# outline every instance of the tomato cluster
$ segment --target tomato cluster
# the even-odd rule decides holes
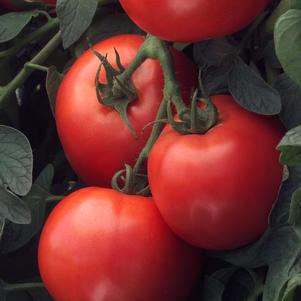
[[[67,73],[58,91],[55,111],[57,128],[66,156],[76,172],[87,184],[96,186],[81,189],[67,196],[51,213],[42,232],[39,248],[39,265],[43,281],[50,292],[58,301],[143,300],[185,300],[198,282],[202,265],[202,250],[222,250],[240,247],[257,240],[267,227],[269,214],[282,180],[282,167],[278,160],[279,152],[275,149],[283,134],[283,127],[276,117],[262,116],[242,109],[230,95],[219,95],[211,97],[219,115],[216,125],[204,134],[181,134],[167,124],[149,154],[147,169],[152,197],[128,195],[109,188],[112,176],[126,164],[133,165],[150,135],[150,128],[142,129],[154,120],[163,97],[164,81],[160,63],[152,58],[144,61],[132,75],[131,82],[136,91],[136,99],[130,103],[127,112],[129,121],[138,136],[137,140],[116,110],[101,103],[96,92],[96,82],[107,83],[107,69],[99,68],[100,62],[95,52],[103,54],[114,69],[128,66],[132,62],[144,41],[144,37],[137,35],[118,35],[100,42],[80,56]],[[148,1],[149,9],[147,18],[144,12],[145,2],[121,0],[121,3],[129,14],[141,27],[161,37],[177,41],[189,41],[232,33],[245,26],[267,5],[268,1],[231,1],[222,1],[219,5],[203,1],[164,1]],[[197,73],[196,67],[180,52],[172,49],[176,76],[181,88],[182,98],[188,99],[196,83]],[[180,12],[182,16],[165,18],[172,11]],[[238,13],[238,18],[221,18]],[[207,12],[206,18],[198,13]],[[154,14],[151,9],[160,13]]]

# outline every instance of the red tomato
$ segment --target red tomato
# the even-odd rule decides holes
[[[42,232],[39,247],[39,263],[40,271],[46,287],[54,298],[58,301],[150,301],[160,300],[181,301],[190,294],[200,275],[202,256],[201,251],[187,244],[176,236],[163,221],[151,198],[125,195],[110,189],[92,187],[82,189],[68,196],[54,209],[47,221]]]
[[[121,4],[131,19],[140,27],[144,30],[162,39],[181,42],[192,42],[215,37],[219,37],[230,34],[240,30],[251,22],[266,6],[271,0],[221,0],[217,1],[209,0],[150,0],[146,1],[128,0],[120,0]]]
[[[232,249],[249,243],[257,239],[266,229],[268,222],[268,216],[281,184],[283,168],[278,160],[279,152],[275,149],[284,132],[280,123],[277,119],[248,112],[235,103],[232,96],[213,96],[213,101],[217,106],[220,116],[218,124],[203,135],[181,135],[173,130],[170,126],[166,127],[151,151],[148,163],[149,178],[154,200],[167,224],[181,237],[195,246],[211,250]]]
[[[139,136],[138,141],[123,122],[116,111],[99,103],[96,96],[95,79],[96,72],[100,63],[98,58],[89,50],[82,55],[71,68],[65,77],[58,92],[56,107],[56,120],[58,132],[65,152],[72,166],[79,176],[88,184],[109,187],[112,177],[118,170],[123,169],[125,163],[132,165],[149,136],[150,128],[141,133],[144,126],[154,120],[162,98],[163,78],[161,67],[158,61],[149,59],[143,63],[133,75],[132,80],[137,91],[138,97],[128,108],[128,117]],[[144,40],[144,36],[134,35],[118,35],[101,42],[93,47],[103,55],[108,54],[108,59],[116,68],[114,46],[120,54],[122,64],[126,67],[132,61]],[[181,85],[183,97],[187,99],[189,95],[197,77],[196,67],[180,52],[173,50],[173,54],[175,61],[176,73]],[[99,77],[102,82],[106,81],[104,67]]]

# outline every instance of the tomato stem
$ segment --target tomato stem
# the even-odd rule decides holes
[[[0,106],[5,106],[5,102],[8,100],[10,95],[19,87],[23,84],[26,80],[34,71],[34,69],[26,67],[26,64],[21,71],[18,74],[8,85],[0,87]],[[29,61],[29,64],[34,64],[38,65],[43,63],[51,54],[58,46],[61,42],[61,33],[57,32],[53,37],[44,47],[33,59]],[[55,24],[56,27],[56,21],[54,24]]]
[[[146,59],[150,58],[159,60],[163,71],[164,83],[164,99],[166,100],[170,99],[174,104],[179,114],[187,109],[181,97],[179,84],[176,78],[175,73],[173,59],[168,43],[159,39],[156,37],[148,34],[143,44],[139,50],[135,58],[127,68],[118,78],[122,81],[127,81],[132,75]]]
[[[3,287],[6,292],[19,291],[34,289],[40,288],[44,288],[44,284],[42,283],[39,282],[35,283],[21,283],[4,285],[4,287]]]

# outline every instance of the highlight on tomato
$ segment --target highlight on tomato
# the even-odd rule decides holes
[[[95,187],[89,187],[74,192],[61,201],[51,213],[42,232],[39,245],[39,266],[42,278],[46,287],[55,300],[64,301],[94,301],[99,300],[122,301],[152,301],[156,300],[177,301],[182,301],[189,295],[199,279],[202,265],[202,255],[200,250],[189,245],[174,234],[163,221],[160,214],[151,198],[123,194],[113,190]]]
[[[206,0],[174,0],[163,0],[159,1],[155,0],[144,1],[130,0],[120,0],[121,4],[128,15],[140,28],[164,40],[182,42],[193,42],[232,34],[242,29],[252,22],[264,9],[271,0],[222,0],[218,1]]]
[[[279,152],[275,149],[283,135],[284,131],[280,122],[276,117],[260,115],[246,111],[235,102],[231,96],[223,95],[211,97],[219,112],[219,122],[204,135],[195,134],[185,135],[180,134],[167,125],[163,132],[151,150],[148,162],[148,171],[150,186],[154,200],[163,218],[175,233],[191,244],[207,250],[218,250],[233,249],[251,243],[262,235],[268,224],[268,215],[277,196],[282,180],[283,167],[279,162]]]
[[[125,164],[133,165],[149,136],[151,129],[142,130],[146,125],[154,120],[158,109],[163,97],[163,76],[159,61],[148,59],[134,72],[130,83],[135,89],[136,97],[129,105],[127,112],[128,119],[138,136],[137,140],[115,109],[104,105],[97,97],[95,80],[97,71],[100,65],[99,58],[89,49],[77,59],[64,78],[58,92],[55,111],[58,133],[67,157],[75,171],[87,184],[108,187],[110,186],[112,176],[118,171],[124,168]],[[117,35],[100,42],[93,46],[94,50],[104,55],[112,66],[118,70],[115,48],[120,58],[121,63],[125,69],[133,59],[144,40],[144,36],[136,35]],[[197,75],[196,67],[183,53],[173,49],[172,52],[175,63],[175,72],[180,84],[183,98],[187,100],[196,81]],[[105,68],[100,69],[99,79],[101,83],[106,83],[106,75]]]

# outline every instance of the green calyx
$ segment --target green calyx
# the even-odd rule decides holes
[[[173,129],[182,134],[204,134],[210,129],[215,126],[218,120],[218,112],[215,105],[214,105],[209,96],[199,97],[199,90],[196,90],[192,98],[191,104],[190,108],[188,108],[180,113],[179,116],[180,121],[176,121],[173,116],[172,107],[171,101],[168,101],[167,112],[168,120],[169,124],[173,127]],[[202,107],[199,107],[199,102],[203,102],[206,104]]]
[[[128,118],[127,111],[128,107],[136,98],[136,92],[134,86],[129,77],[125,80],[121,78],[121,74],[123,73],[125,69],[121,63],[120,56],[115,48],[116,64],[119,69],[115,69],[108,61],[106,56],[104,56],[93,49],[92,48],[93,53],[99,58],[100,62],[96,75],[95,80],[96,92],[97,98],[100,103],[116,110],[119,114],[121,118],[126,125],[132,133],[137,140],[138,136],[130,122]],[[100,82],[99,77],[102,67],[105,69],[107,80],[106,84]]]
[[[126,164],[124,169],[119,171],[113,176],[111,184],[112,188],[116,190],[125,194],[134,195],[148,196],[150,193],[148,182],[147,176],[148,175],[135,173],[132,167],[127,164]]]

